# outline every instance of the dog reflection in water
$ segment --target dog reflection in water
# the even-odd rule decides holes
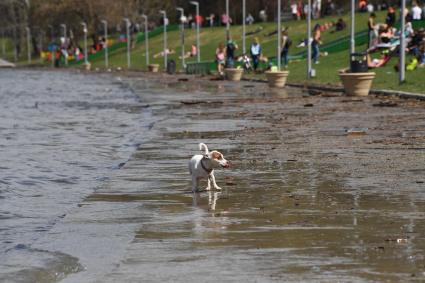
[[[209,190],[208,192],[207,190],[208,196],[208,210],[211,211],[215,211],[217,203],[217,201],[222,193],[222,192],[217,191],[213,191]],[[200,193],[197,193],[193,194],[193,204],[194,206],[203,207],[201,196],[201,194]]]

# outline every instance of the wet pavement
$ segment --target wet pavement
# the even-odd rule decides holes
[[[425,178],[425,102],[372,97],[352,98],[325,93],[313,96],[298,89],[270,91],[265,84],[217,82],[190,77],[188,81],[166,76],[144,77],[138,74],[125,77],[72,74],[74,81],[92,82],[92,89],[87,93],[98,93],[106,88],[113,89],[111,98],[119,99],[121,107],[113,107],[113,116],[83,111],[84,123],[104,124],[99,133],[115,131],[124,118],[128,126],[114,140],[108,135],[94,143],[76,143],[74,151],[84,145],[93,167],[103,169],[89,175],[87,183],[78,181],[78,188],[61,191],[66,185],[59,184],[48,193],[55,196],[55,189],[67,200],[67,206],[51,225],[43,224],[44,230],[35,238],[17,237],[2,257],[8,260],[1,266],[0,279],[13,282],[190,282],[423,282],[425,278],[424,240],[425,196],[424,186]],[[231,169],[215,171],[217,182],[224,190],[192,194],[187,164],[191,156],[198,153],[199,141],[222,152],[232,164]],[[96,160],[101,142],[108,144],[108,148],[120,148],[118,158],[112,153]],[[69,175],[85,173],[74,168],[58,167]],[[64,206],[57,197],[47,201],[49,205]],[[28,148],[34,159],[45,157]],[[25,224],[31,228],[36,220],[28,220]],[[76,101],[81,100],[78,94],[85,91],[76,89]],[[7,195],[0,202],[9,202],[13,199]],[[5,144],[2,148],[10,150],[12,144]],[[19,220],[11,218],[11,226]],[[105,105],[117,104],[102,100]],[[37,200],[25,199],[30,204]],[[362,130],[349,132],[356,127]],[[44,192],[42,186],[35,190]]]

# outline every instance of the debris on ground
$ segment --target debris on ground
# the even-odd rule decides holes
[[[397,107],[398,105],[397,103],[390,101],[384,101],[380,102],[372,105],[375,107]]]
[[[369,128],[353,128],[346,130],[347,135],[352,136],[358,136],[367,135],[368,129]]]

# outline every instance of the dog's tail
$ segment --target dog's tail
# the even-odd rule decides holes
[[[204,151],[204,154],[208,154],[209,152],[207,145],[203,143],[199,143],[199,150]]]

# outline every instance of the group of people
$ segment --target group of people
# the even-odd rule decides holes
[[[62,37],[59,39],[59,43],[51,42],[48,46],[48,52],[43,52],[42,57],[50,61],[53,60],[55,61],[57,66],[61,61],[80,61],[84,59],[84,49],[71,37]],[[106,38],[93,36],[93,44],[89,45],[87,50],[89,54],[93,54],[100,51],[108,44],[105,39]]]
[[[249,54],[243,54],[240,56],[236,56],[236,52],[239,48],[236,42],[232,39],[228,39],[226,45],[220,43],[216,50],[215,55],[215,60],[217,64],[217,69],[218,73],[222,75],[224,71],[224,68],[232,68],[235,66],[235,62],[238,61],[242,63],[243,68],[249,71],[258,71],[261,62],[266,63],[270,62],[264,54],[258,37],[255,37],[249,48]],[[286,29],[282,31],[281,40],[281,62],[286,69],[289,62],[288,58],[289,49],[292,44],[292,41],[288,34],[288,30]],[[272,66],[268,65],[268,70]]]
[[[414,2],[411,10],[407,9],[401,14],[405,19],[406,25],[403,31],[397,29],[395,26],[397,18],[396,11],[393,7],[389,6],[387,15],[384,23],[376,23],[376,14],[371,11],[368,21],[368,64],[369,68],[376,68],[384,66],[391,58],[394,55],[400,52],[401,37],[403,34],[406,39],[406,51],[412,55],[412,59],[408,63],[406,67],[407,70],[414,70],[417,66],[421,67],[425,66],[425,30],[422,28],[414,30],[412,22],[422,20],[422,14],[425,14],[425,10],[420,9],[417,2]],[[381,56],[378,58],[372,59],[370,55],[375,52],[380,52]]]
[[[314,19],[318,19],[322,16],[327,16],[335,14],[337,10],[335,4],[333,0],[326,0],[323,4],[321,0],[312,0],[311,14]],[[307,1],[299,0],[292,0],[290,7],[292,16],[294,20],[298,20],[305,19],[308,14],[309,9]]]

